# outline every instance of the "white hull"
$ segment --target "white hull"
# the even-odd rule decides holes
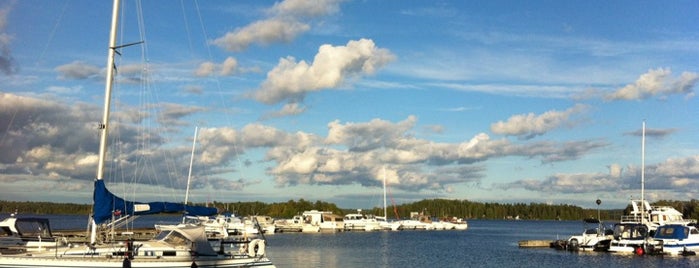
[[[0,257],[0,267],[11,267],[15,268],[24,267],[60,268],[79,267],[124,267],[124,259],[120,257],[109,258],[104,256],[98,257],[56,257],[52,258],[48,257],[14,256],[5,255]],[[136,258],[130,261],[131,267],[137,268],[138,267],[170,267],[175,268],[179,267],[186,268],[193,267],[193,264],[200,268],[207,267],[275,267],[267,258],[259,258],[259,261],[253,263],[247,258],[236,259],[232,258],[224,260],[216,259],[210,259],[206,257],[198,257],[194,259],[188,258],[183,258],[179,260],[151,257],[153,258]]]

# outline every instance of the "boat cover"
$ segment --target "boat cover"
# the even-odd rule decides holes
[[[103,180],[96,180],[93,196],[94,213],[93,217],[96,223],[99,224],[111,219],[113,213],[119,213],[122,215],[142,215],[164,213],[172,213],[183,212],[191,216],[211,216],[217,214],[217,209],[208,207],[198,206],[189,206],[181,203],[163,202],[135,202],[125,200],[115,195],[108,190]]]
[[[680,240],[688,238],[689,233],[689,228],[681,225],[666,225],[657,228],[654,238],[657,239],[676,239]]]

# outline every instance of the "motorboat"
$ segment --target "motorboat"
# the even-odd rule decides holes
[[[361,213],[360,208],[356,213],[352,213],[346,214],[343,218],[344,225],[344,229],[350,231],[354,231],[358,230],[365,231],[374,231],[381,230],[379,223],[373,215],[368,215]]]
[[[329,211],[309,210],[311,211],[304,211],[302,215],[304,218],[304,226],[302,232],[339,232],[344,230],[345,224],[342,216],[336,215]]]
[[[586,219],[583,220],[585,228],[581,235],[572,235],[566,242],[566,249],[572,251],[607,251],[613,238],[613,230],[606,228],[604,224],[597,219]],[[598,225],[593,228],[589,228],[591,224]]]
[[[653,241],[648,245],[648,253],[655,254],[680,255],[696,255],[696,252],[699,251],[699,230],[694,226],[674,224],[669,224],[658,227],[653,237]]]

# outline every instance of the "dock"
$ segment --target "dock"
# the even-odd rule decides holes
[[[522,240],[518,242],[519,247],[524,248],[530,248],[547,247],[547,248],[552,246],[553,240]]]

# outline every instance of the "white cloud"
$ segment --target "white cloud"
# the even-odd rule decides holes
[[[654,96],[665,97],[674,94],[682,94],[690,96],[694,96],[693,88],[699,79],[699,75],[692,72],[684,72],[677,78],[671,78],[672,71],[668,68],[659,68],[654,70],[652,69],[646,73],[641,75],[637,81],[632,84],[629,84],[606,96],[606,100],[629,100],[646,99]]]
[[[217,73],[221,76],[227,76],[235,74],[239,72],[238,63],[236,59],[232,57],[227,57],[222,64],[217,64],[209,61],[201,63],[195,72],[195,75],[199,77],[204,77],[213,75]]]
[[[491,125],[491,129],[492,133],[516,136],[522,139],[528,139],[545,134],[547,132],[565,125],[570,125],[569,117],[587,110],[587,105],[578,104],[564,111],[551,110],[540,115],[536,115],[532,113],[512,116],[506,122],[500,121]]]
[[[260,44],[267,45],[280,42],[291,42],[299,35],[310,30],[312,26],[302,21],[306,19],[334,14],[339,11],[339,3],[342,1],[334,0],[302,1],[301,0],[287,0],[278,2],[266,12],[272,15],[267,18],[253,22],[232,32],[228,32],[223,36],[213,40],[213,44],[230,51],[242,51],[253,44]]]
[[[286,100],[298,101],[304,97],[306,93],[326,89],[331,89],[342,85],[346,80],[372,74],[396,57],[386,49],[376,47],[373,41],[368,39],[349,41],[346,46],[340,46],[322,45],[311,64],[304,61],[296,62],[295,58],[289,57],[280,59],[279,64],[267,74],[267,78],[262,84],[261,88],[253,93],[253,97],[258,101],[269,104],[276,103]]]

